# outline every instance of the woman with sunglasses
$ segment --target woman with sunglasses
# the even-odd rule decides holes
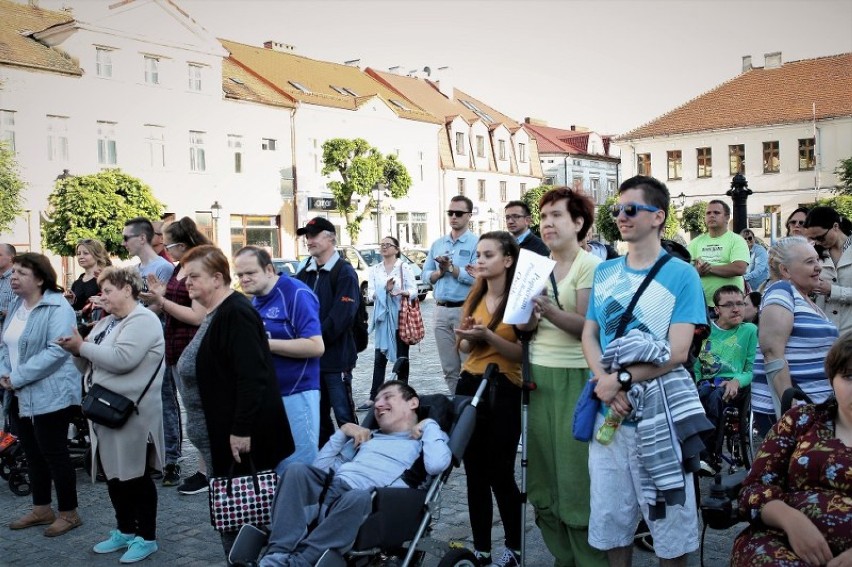
[[[804,232],[805,221],[809,211],[809,209],[805,207],[799,207],[792,212],[788,217],[785,223],[786,231],[786,236],[806,236]]]
[[[817,303],[837,327],[841,334],[852,329],[852,221],[841,215],[833,208],[820,206],[811,210],[805,222],[805,233],[815,244],[823,248],[826,254],[820,281],[814,292],[818,297]]]
[[[758,242],[754,233],[751,229],[745,228],[739,234],[745,239],[749,249],[750,255],[749,267],[743,277],[745,282],[748,287],[747,291],[758,290],[762,284],[766,281],[769,275],[768,260],[768,253],[762,244]]]
[[[368,401],[360,406],[358,410],[367,410],[371,408],[379,388],[384,381],[388,361],[395,362],[398,357],[408,357],[409,345],[400,340],[398,327],[401,302],[417,297],[417,288],[414,275],[409,265],[401,259],[398,239],[387,235],[380,243],[380,253],[382,261],[375,264],[370,268],[368,280],[367,299],[374,304],[370,328],[375,331],[375,352],[372,384]],[[401,381],[408,383],[409,368],[406,364],[397,377]]]

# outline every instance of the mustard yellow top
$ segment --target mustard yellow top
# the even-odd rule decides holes
[[[501,371],[511,382],[520,387],[522,383],[520,362],[510,361],[492,345],[486,342],[481,342],[469,354],[462,369],[472,374],[482,375],[489,363],[496,363]],[[492,314],[488,311],[484,296],[472,314],[473,318],[486,326],[492,321]],[[501,321],[495,330],[496,334],[502,338],[511,342],[517,341],[517,337],[512,326],[506,324]]]

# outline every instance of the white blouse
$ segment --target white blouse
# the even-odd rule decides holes
[[[373,301],[377,290],[381,291],[386,288],[386,284],[389,279],[393,278],[394,282],[394,287],[392,293],[407,291],[410,298],[417,298],[417,287],[415,277],[409,265],[398,258],[395,262],[390,272],[386,270],[383,261],[371,266],[369,274],[367,296],[369,301]]]

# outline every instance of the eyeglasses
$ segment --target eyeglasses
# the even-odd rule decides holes
[[[517,221],[527,217],[529,215],[513,214],[509,214],[505,215],[505,220],[508,221]]]
[[[381,243],[380,246],[380,248],[384,249],[389,248],[397,248],[397,246],[393,244],[385,243]]]
[[[164,244],[164,248],[168,250],[181,244],[182,243],[173,243],[165,245]]]
[[[730,303],[721,304],[717,304],[717,307],[726,309],[737,308],[741,309],[745,307],[747,303],[743,302],[728,302]]]
[[[805,220],[789,220],[787,224],[788,226],[792,225],[797,226],[802,226],[802,228],[805,224]]]
[[[141,235],[141,232],[140,234],[130,235],[123,235],[123,241],[126,242],[132,238],[133,238],[137,237]]]
[[[745,240],[749,242],[753,242],[754,241],[754,237],[752,236],[749,236],[745,237]]]
[[[656,212],[662,210],[656,207],[648,205],[634,203],[615,205],[610,208],[610,211],[613,218],[618,218],[621,212],[623,211],[627,217],[635,217],[639,211]]]
[[[821,235],[813,238],[812,240],[815,242],[820,243],[824,243],[825,240],[827,235],[831,230],[832,229],[828,229]]]
[[[469,211],[447,210],[446,213],[449,217],[456,217],[458,218],[470,213]]]

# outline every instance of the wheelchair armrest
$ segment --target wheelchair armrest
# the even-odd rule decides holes
[[[418,489],[404,488],[380,488],[375,490],[373,498],[373,510],[363,523],[356,538],[353,549],[362,550],[377,547],[387,548],[400,546],[414,536],[422,515],[427,491]]]

